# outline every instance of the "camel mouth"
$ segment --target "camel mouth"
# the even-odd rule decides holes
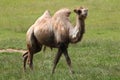
[[[87,11],[86,13],[85,13],[81,16],[86,18],[88,15]]]
[[[87,13],[83,14],[86,16],[89,14]]]
[[[83,9],[82,12],[83,10],[83,14],[81,14],[85,17],[87,17],[88,13],[88,9]]]
[[[82,16],[87,17],[88,14],[87,13]]]
[[[82,16],[81,14],[81,17],[86,18],[87,16],[87,14],[83,14]]]

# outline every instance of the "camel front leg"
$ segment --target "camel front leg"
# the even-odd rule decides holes
[[[56,56],[54,60],[54,64],[52,72],[52,75],[55,71],[56,66],[59,61],[60,58],[62,54],[62,52],[59,48],[57,55],[56,53]]]
[[[66,59],[66,61],[69,67],[71,73],[73,74],[74,72],[71,65],[71,60],[68,54],[68,52],[66,48],[64,51],[64,55]]]

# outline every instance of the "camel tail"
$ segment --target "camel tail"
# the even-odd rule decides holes
[[[28,54],[28,51],[26,52],[21,56],[24,57]]]

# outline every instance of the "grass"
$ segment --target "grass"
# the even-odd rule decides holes
[[[120,78],[120,35],[119,37],[120,31],[120,24],[119,22],[120,10],[119,6],[120,0],[86,0],[88,1],[82,0],[72,0],[68,1],[60,0],[54,0],[50,1],[38,0],[37,1],[29,0],[20,1],[16,0],[11,1],[9,0],[1,0],[0,5],[0,49],[14,48],[17,49],[26,49],[25,34],[27,30],[34,22],[46,9],[50,10],[51,14],[53,15],[55,11],[61,8],[66,7],[71,9],[72,10],[76,7],[80,5],[88,6],[89,10],[89,15],[86,21],[86,32],[83,39],[81,43],[69,45],[71,46],[68,48],[70,57],[71,57],[73,68],[75,72],[73,75],[69,73],[69,71],[63,55],[56,69],[55,75],[51,75],[52,65],[53,67],[53,61],[55,54],[57,50],[55,48],[52,52],[50,49],[47,49],[45,53],[43,52],[42,51],[34,56],[34,71],[32,72],[28,69],[26,73],[23,72],[22,67],[22,55],[18,53],[0,53],[0,80],[54,80],[119,80]],[[75,22],[75,16],[73,12],[70,17],[71,20],[74,25]]]

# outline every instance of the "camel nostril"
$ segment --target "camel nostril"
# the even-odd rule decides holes
[[[83,14],[86,16],[87,16],[87,13]]]

